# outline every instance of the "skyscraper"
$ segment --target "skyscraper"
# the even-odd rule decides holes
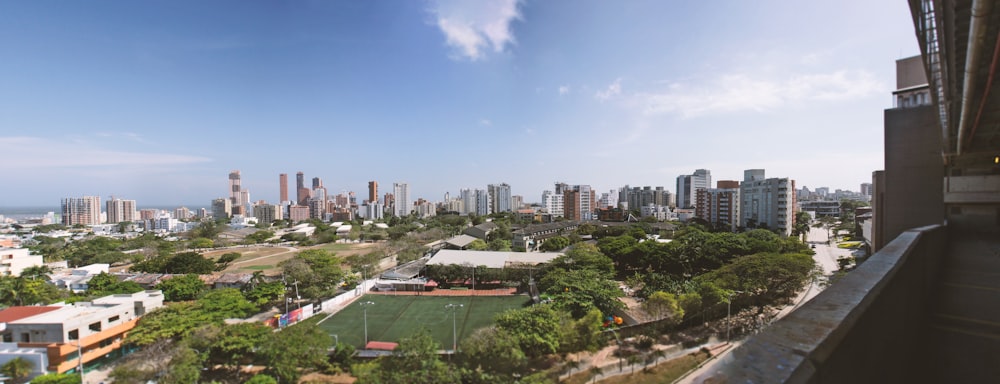
[[[394,208],[393,211],[395,215],[401,217],[409,215],[413,209],[412,205],[413,203],[409,195],[409,184],[404,182],[404,183],[393,183]]]
[[[300,205],[306,205],[309,197],[309,190],[305,186],[304,173],[300,171],[296,175],[296,191],[297,195],[296,198],[296,202]]]
[[[231,200],[226,198],[220,198],[212,200],[212,214],[215,219],[219,219],[221,218],[228,219],[232,216],[232,211]]]
[[[312,189],[314,189],[314,190],[323,186],[322,181],[319,177],[314,177],[312,180]]]
[[[377,181],[368,181],[368,202],[373,204],[378,202],[378,185]]]
[[[101,224],[100,196],[84,196],[80,198],[64,198],[61,207],[61,218],[63,225],[69,226],[78,225],[97,225]]]
[[[279,174],[279,181],[280,185],[279,188],[279,192],[280,198],[279,203],[283,203],[288,201],[288,175],[284,173]]]
[[[231,206],[233,214],[246,214],[245,207],[248,202],[243,200],[246,195],[243,192],[241,186],[241,176],[239,170],[234,170],[229,175],[230,197]]]

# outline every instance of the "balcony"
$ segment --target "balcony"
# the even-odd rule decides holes
[[[996,360],[1000,345],[1000,284],[991,271],[1000,271],[1000,237],[995,233],[980,234],[936,225],[909,230],[899,236],[855,270],[795,311],[770,326],[721,359],[711,371],[693,380],[698,383],[764,383],[777,382],[808,383],[984,382],[1000,377],[1000,367]]]

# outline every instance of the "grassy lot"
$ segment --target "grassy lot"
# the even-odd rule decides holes
[[[636,369],[635,373],[629,373],[608,378],[600,381],[604,384],[644,384],[671,383],[682,375],[695,368],[709,357],[708,353],[699,351],[664,362],[645,371],[640,369]],[[591,382],[592,374],[589,372],[578,373],[563,382],[571,384],[582,384]],[[617,369],[617,366],[612,366],[607,368],[609,373]],[[631,372],[630,368],[627,372]]]
[[[337,334],[341,342],[348,343],[358,347],[362,346],[364,338],[363,310],[359,303],[369,301],[376,303],[368,307],[367,316],[369,341],[385,341],[396,342],[412,334],[421,327],[427,328],[438,343],[445,349],[450,349],[452,344],[452,313],[444,307],[451,303],[464,305],[456,313],[457,332],[460,340],[479,328],[491,325],[495,314],[509,309],[522,307],[530,300],[527,296],[469,297],[411,296],[365,295],[319,325],[331,334]]]

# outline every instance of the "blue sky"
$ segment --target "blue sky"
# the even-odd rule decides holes
[[[208,205],[211,199],[227,195],[228,171],[239,168],[253,200],[278,198],[278,173],[304,172],[307,178],[320,177],[332,193],[352,190],[364,196],[368,180],[377,180],[386,193],[396,181],[409,182],[412,196],[440,201],[445,192],[506,181],[531,203],[556,181],[592,185],[598,192],[629,185],[662,185],[673,191],[676,177],[702,167],[711,170],[715,180],[740,179],[745,168],[766,168],[768,176],[796,178],[798,185],[856,190],[883,164],[882,114],[892,103],[895,59],[919,54],[906,2],[830,2],[758,1],[666,2],[662,1],[458,1],[109,1],[87,2],[45,1],[0,2],[0,147],[5,155],[0,168],[5,177],[0,206],[56,206],[62,197],[97,195],[136,199],[140,206]]]

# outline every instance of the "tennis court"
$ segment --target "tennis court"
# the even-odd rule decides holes
[[[340,341],[361,348],[364,343],[364,327],[362,303],[370,301],[375,304],[367,306],[368,340],[396,342],[412,334],[421,327],[427,328],[443,349],[450,349],[452,344],[452,311],[445,307],[449,304],[462,304],[455,313],[455,319],[459,342],[477,329],[492,324],[494,315],[509,309],[520,308],[526,305],[531,299],[524,295],[508,296],[464,296],[458,297],[416,296],[367,295],[358,299],[319,325],[322,329],[338,336]]]

